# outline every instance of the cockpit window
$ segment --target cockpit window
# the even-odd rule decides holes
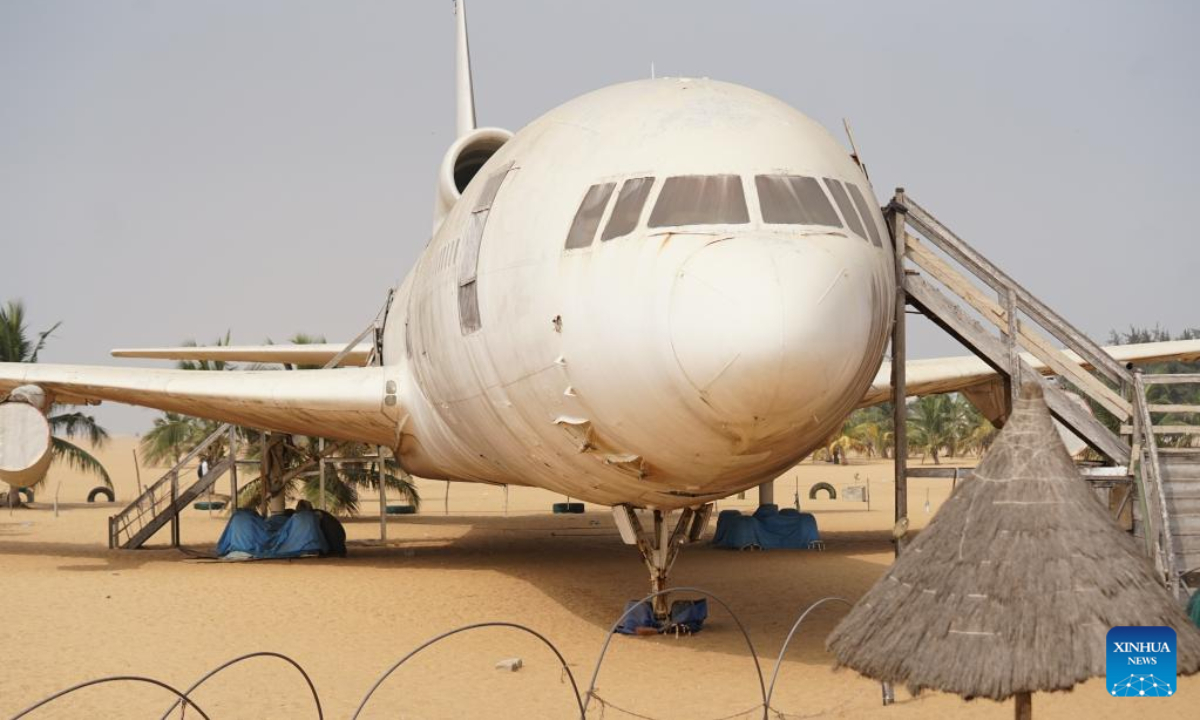
[[[822,225],[842,227],[836,211],[817,180],[811,177],[782,175],[758,175],[755,179],[764,223],[775,224]]]
[[[867,235],[857,214],[842,184],[837,180],[825,177],[825,183],[838,206],[847,224],[852,231],[866,240]]]
[[[610,182],[591,186],[581,202],[567,237],[565,248],[569,250],[591,246],[604,211],[616,183]]]
[[[629,178],[623,184],[620,190],[612,213],[601,236],[601,241],[606,241],[629,234],[637,227],[642,211],[653,185],[654,177]]]
[[[851,183],[846,183],[846,186],[852,198],[855,205],[858,209],[870,237],[871,242],[877,247],[882,247],[881,236],[870,207],[864,198],[862,193],[857,186]]]
[[[666,178],[649,220],[649,227],[718,224],[745,224],[749,222],[748,211],[740,177],[736,175],[717,175],[713,176],[679,176]]]

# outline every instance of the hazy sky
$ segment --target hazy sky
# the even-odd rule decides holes
[[[428,238],[436,166],[453,136],[453,21],[451,0],[359,1],[247,0],[199,2],[0,0],[0,299],[24,298],[35,330],[63,320],[42,361],[111,364],[110,347],[208,342],[230,330],[236,343],[281,340],[300,330],[346,340],[372,320],[390,286],[406,273]],[[771,2],[470,0],[469,14],[479,122],[515,130],[567,99],[604,85],[657,74],[706,76],[745,84],[778,96],[840,134],[841,117],[849,117],[881,202],[898,184],[1083,330],[1102,340],[1113,327],[1159,322],[1172,329],[1200,325],[1200,245],[1195,227],[1200,159],[1199,4],[1192,2]],[[115,432],[140,432],[156,413],[104,405],[96,413]],[[926,327],[909,342],[918,355],[962,354],[958,345]]]

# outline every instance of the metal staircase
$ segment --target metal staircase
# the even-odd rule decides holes
[[[208,489],[233,466],[236,453],[236,435],[231,425],[225,424],[219,427],[118,514],[109,518],[109,548],[135,549],[140,547],[170,521],[172,524],[172,546],[179,546],[178,514]],[[230,440],[224,457],[211,464],[209,471],[190,485],[180,489],[180,477],[185,467],[206,452],[226,434]]]
[[[1127,489],[1117,514],[1132,498],[1136,533],[1143,537],[1165,584],[1174,591],[1182,590],[1181,575],[1200,564],[1200,449],[1160,449],[1156,434],[1200,434],[1200,426],[1153,425],[1151,413],[1198,413],[1200,407],[1149,404],[1144,385],[1200,381],[1200,376],[1143,375],[1122,365],[899,189],[885,211],[893,241],[898,288],[897,309],[892,340],[897,452],[897,514],[906,506],[907,467],[907,442],[905,426],[905,305],[911,305],[968,348],[1000,374],[1000,379],[963,392],[997,426],[1005,422],[1021,382],[1041,382],[1051,414],[1101,456],[1108,467],[1094,468],[1082,473],[1102,493],[1123,485]],[[1113,417],[1120,433],[1099,420],[1082,397]]]

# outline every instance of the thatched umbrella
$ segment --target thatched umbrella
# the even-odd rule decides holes
[[[972,477],[959,485],[925,530],[906,546],[892,567],[856,605],[826,640],[838,663],[880,681],[906,684],[913,693],[929,689],[1001,700],[1017,695],[1017,717],[1030,716],[1030,693],[1065,689],[1105,671],[1106,631],[1115,626],[1170,626],[1177,632],[1177,673],[1190,674],[1200,669],[1200,634],[1155,576],[1153,568],[1129,535],[1120,530],[1081,476],[1054,428],[1039,384],[1024,385],[1010,419]]]

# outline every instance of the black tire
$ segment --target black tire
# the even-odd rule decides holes
[[[830,484],[823,481],[812,486],[809,492],[809,499],[816,499],[819,491],[823,490],[827,491],[829,495],[829,499],[836,499],[837,497],[836,489]]]
[[[415,514],[416,508],[411,505],[388,505],[385,512],[389,515],[398,515]]]
[[[115,502],[115,495],[113,491],[107,487],[103,486],[99,486],[92,489],[89,493],[87,498],[87,502],[92,503],[96,502],[96,498],[102,495],[106,498],[106,502]]]
[[[20,495],[24,498],[24,502],[27,504],[33,503],[35,500],[35,495],[32,488],[24,487],[17,490]]]

